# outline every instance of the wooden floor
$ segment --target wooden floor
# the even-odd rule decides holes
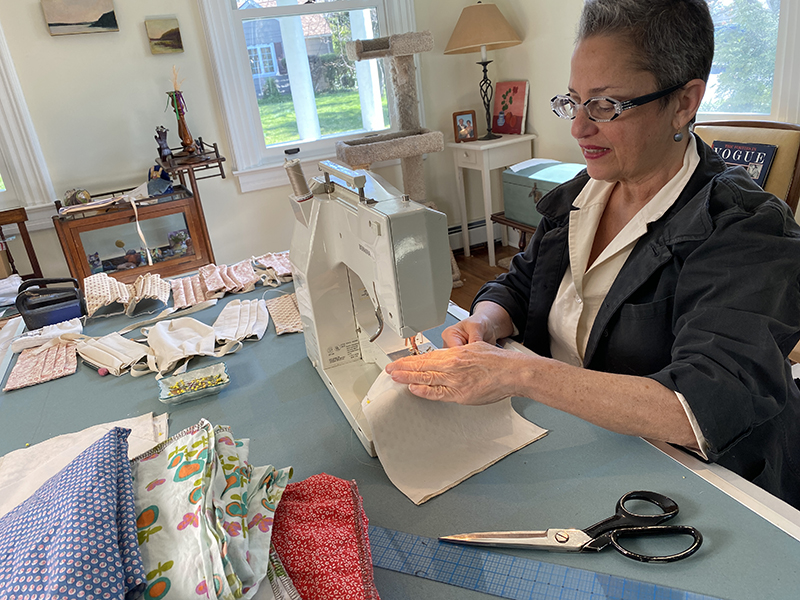
[[[474,297],[485,282],[493,279],[498,275],[507,271],[501,267],[490,267],[488,263],[488,248],[484,246],[471,249],[471,255],[467,257],[463,256],[463,252],[459,251],[454,252],[457,264],[461,273],[461,280],[465,283],[462,287],[452,289],[451,300],[460,307],[469,310]],[[504,247],[497,245],[496,250],[496,260],[513,256],[519,251],[516,247],[508,246]]]

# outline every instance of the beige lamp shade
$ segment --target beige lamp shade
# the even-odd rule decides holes
[[[464,8],[443,54],[455,54],[477,52],[481,51],[481,46],[485,46],[487,50],[493,50],[519,45],[522,41],[495,4],[484,4],[480,2]]]

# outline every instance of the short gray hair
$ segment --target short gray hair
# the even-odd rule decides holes
[[[713,61],[714,47],[714,27],[706,0],[586,0],[578,27],[577,42],[591,37],[604,35],[627,38],[640,53],[629,57],[636,65],[654,76],[659,89],[664,89],[696,79],[708,80]]]

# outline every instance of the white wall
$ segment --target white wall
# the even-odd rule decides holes
[[[534,144],[534,155],[570,162],[584,162],[576,144],[569,134],[569,123],[554,116],[549,106],[550,97],[566,92],[575,26],[583,4],[581,0],[565,0],[560,2],[509,0],[496,0],[497,6],[524,42],[515,47],[489,52],[489,77],[493,82],[526,78],[530,83],[526,131],[539,135]],[[475,109],[479,127],[478,136],[485,134],[485,115],[478,88],[482,73],[479,54],[443,55],[444,50],[462,9],[473,2],[469,0],[417,0],[415,4],[418,29],[431,29],[435,40],[435,50],[422,56],[423,95],[425,104],[427,127],[445,132],[446,141],[453,141],[452,112]],[[459,222],[455,189],[455,171],[451,154],[446,150],[438,155],[427,157],[426,170],[429,196],[449,215],[451,225]],[[479,173],[466,170],[465,176],[467,192],[469,221],[481,219],[483,214]],[[495,187],[499,186],[499,172],[495,176]]]
[[[170,145],[178,145],[177,126],[173,112],[165,109],[173,64],[179,68],[188,109],[186,118],[192,134],[218,143],[224,156],[228,154],[228,143],[220,113],[196,0],[114,0],[120,32],[50,37],[39,0],[0,1],[0,19],[57,194],[78,186],[96,192],[136,185],[144,181],[156,155],[155,127],[162,124],[170,130]],[[489,53],[491,80],[528,79],[531,84],[527,128],[539,135],[535,145],[535,155],[577,162],[582,160],[569,135],[569,125],[551,114],[548,99],[566,89],[574,28],[582,4],[581,0],[546,1],[496,0],[499,7],[524,40],[521,46]],[[243,194],[230,174],[228,178],[200,181],[200,192],[217,263],[232,263],[250,255],[282,250],[289,247],[293,218],[287,198],[290,186]],[[444,131],[447,141],[452,138],[452,112],[472,108],[480,114],[478,54],[443,56],[443,50],[466,0],[416,0],[417,30],[431,29],[437,47],[420,58],[427,127]],[[455,171],[448,151],[427,157],[426,174],[429,198],[448,214],[451,226],[459,222],[455,198]],[[151,55],[144,25],[145,17],[172,14],[179,20],[185,52],[180,54]],[[45,276],[64,276],[68,272],[55,233],[50,229],[33,232],[33,239]],[[482,212],[478,179],[468,174],[470,220],[480,217]],[[380,172],[393,183],[399,183],[399,168]],[[25,265],[24,251],[12,244],[15,258]]]

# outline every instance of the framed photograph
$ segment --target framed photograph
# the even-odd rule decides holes
[[[527,81],[505,81],[496,83],[494,95],[494,104],[492,122],[492,133],[519,134],[525,133],[525,125],[527,114],[527,105],[529,85]]]
[[[476,121],[476,114],[474,110],[462,111],[453,113],[453,121],[455,142],[467,142],[477,140]]]

